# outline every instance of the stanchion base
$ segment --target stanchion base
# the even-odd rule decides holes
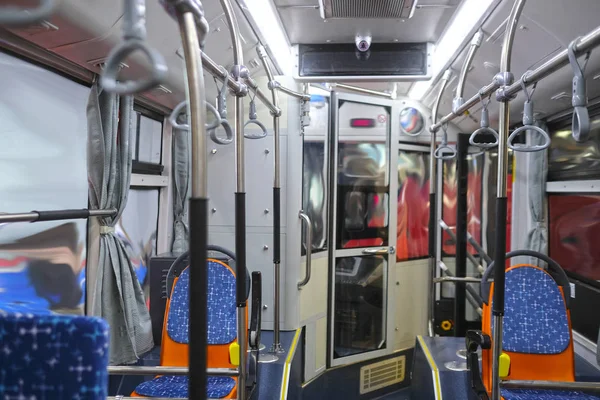
[[[265,349],[266,347],[265,345],[261,343],[260,345],[259,343],[259,352]],[[246,351],[249,353],[253,350],[249,349]]]
[[[456,354],[457,354],[457,356],[461,358],[466,360],[467,358],[467,350],[465,349],[460,349],[462,350],[458,350]],[[478,352],[478,359],[480,360],[482,359],[482,355]]]
[[[279,357],[273,354],[269,353],[263,354],[261,353],[259,357],[259,363],[271,363],[275,362],[279,360]]]
[[[282,347],[280,343],[278,343],[272,345],[270,351],[268,352],[275,354],[281,354],[285,353],[285,351]]]

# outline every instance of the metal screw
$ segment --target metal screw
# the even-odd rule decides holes
[[[263,248],[264,252],[265,251],[269,249],[269,246],[268,245],[264,245]]]
[[[212,208],[211,211],[212,213],[216,213],[217,209],[216,208]]]
[[[397,281],[396,284],[398,286],[401,284]]]
[[[264,304],[263,306],[263,310],[267,310],[268,308],[267,304]]]
[[[264,214],[269,214],[270,210],[269,212],[269,209],[265,209],[264,212]]]
[[[215,148],[214,147],[211,151],[212,154],[216,154],[217,153],[217,149]]]
[[[396,332],[399,331],[399,328],[396,327],[395,330]]]
[[[264,152],[265,154],[269,154],[270,152],[270,150],[269,149],[265,149]]]

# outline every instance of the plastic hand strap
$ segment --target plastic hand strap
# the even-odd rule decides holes
[[[447,132],[445,127],[442,127],[443,131],[443,135],[442,140],[440,144],[434,153],[434,158],[442,160],[449,160],[455,158],[457,153],[456,149],[448,145],[447,138]]]
[[[181,130],[189,130],[190,128],[189,124],[185,123],[179,123],[177,120],[182,111],[187,107],[187,101],[183,101],[176,106],[173,110],[168,119],[173,128]],[[221,125],[220,115],[212,104],[206,102],[207,111],[213,114],[215,118],[211,124],[206,124],[204,129],[209,130],[214,129]]]
[[[482,112],[480,122],[480,128],[474,131],[471,135],[469,139],[469,143],[474,146],[484,149],[488,149],[493,148],[497,146],[499,142],[499,135],[494,129],[490,128],[489,117],[489,112],[488,108],[490,101],[490,97],[484,99],[482,94],[480,91],[479,95],[482,106]],[[479,142],[475,140],[477,136],[484,134],[491,134],[494,138],[494,142]]]
[[[51,17],[57,5],[56,0],[40,0],[39,5],[35,8],[20,8],[12,6],[6,6],[0,7],[0,25],[5,26],[21,26],[39,23]]]
[[[217,144],[222,145],[227,145],[233,143],[233,130],[229,123],[226,119],[221,119],[221,125],[225,131],[226,137],[224,138],[217,136],[217,128],[208,130],[209,135],[211,139]]]
[[[262,133],[257,135],[248,134],[244,132],[244,137],[248,139],[261,139],[267,137],[267,130],[265,126],[257,119],[257,113],[256,108],[255,97],[251,99],[249,107],[249,118],[243,127],[247,127],[249,125],[257,125],[262,131]]]
[[[146,44],[145,11],[146,7],[145,0],[125,0],[125,4],[123,28],[123,42],[112,49],[105,64],[104,71],[101,79],[101,83],[104,89],[109,92],[124,95],[131,95],[147,91],[161,84],[166,79],[168,68],[164,59],[160,53]],[[146,77],[138,80],[118,81],[118,74],[124,61],[132,54],[137,51],[141,52],[148,60],[151,67],[150,74]]]
[[[584,74],[585,69],[589,60],[590,52],[587,53],[583,66],[580,65],[575,54],[575,45],[579,37],[569,44],[568,49],[568,56],[574,74],[573,83],[572,104],[574,108],[573,112],[572,127],[572,137],[578,142],[583,142],[588,139],[590,130],[590,123],[589,114],[587,108],[587,101],[586,84]]]
[[[518,152],[534,152],[541,151],[547,149],[550,145],[551,141],[550,137],[546,131],[539,127],[534,125],[526,125],[516,129],[509,137],[507,142],[507,146],[511,149]],[[544,139],[544,143],[540,145],[514,144],[512,143],[521,132],[525,132],[529,130],[535,131],[540,134]]]

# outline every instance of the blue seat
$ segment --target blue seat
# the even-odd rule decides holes
[[[502,397],[506,400],[597,400],[598,397],[578,391],[567,391],[545,390],[519,389],[502,389]]]
[[[19,313],[10,313],[2,311],[0,315],[0,394],[2,398],[29,399],[83,399],[98,400],[107,398],[108,383],[109,331],[106,322],[98,318],[57,315],[42,315]]]
[[[184,398],[188,397],[188,376],[163,376],[141,384],[136,389],[136,394],[144,396],[151,397]],[[211,376],[207,378],[207,397],[215,399],[223,398],[230,394],[236,385],[236,381],[232,378],[228,377],[215,377]]]

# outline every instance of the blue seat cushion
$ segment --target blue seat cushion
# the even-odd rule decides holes
[[[598,400],[600,397],[578,391],[564,391],[548,390],[526,389],[502,389],[501,393],[505,400]]]
[[[570,344],[571,338],[565,302],[557,284],[549,274],[542,270],[529,266],[523,266],[506,271],[505,311],[503,323],[503,350],[527,354],[559,354],[565,351]]]
[[[188,376],[162,376],[141,384],[134,390],[138,395],[150,397],[185,398],[188,397]],[[217,377],[211,376],[207,378],[207,398],[223,398],[231,393],[235,386],[235,380],[230,377]]]
[[[234,274],[226,267],[220,263],[208,260],[208,319],[207,344],[212,345],[229,344],[235,340],[237,336],[236,297],[236,280]],[[189,268],[186,268],[179,277],[173,291],[167,322],[167,332],[172,340],[178,343],[188,344],[189,300]]]
[[[78,399],[98,400],[107,398],[108,379],[109,331],[107,323],[99,318],[58,315],[41,315],[0,312],[0,393],[3,399]]]

